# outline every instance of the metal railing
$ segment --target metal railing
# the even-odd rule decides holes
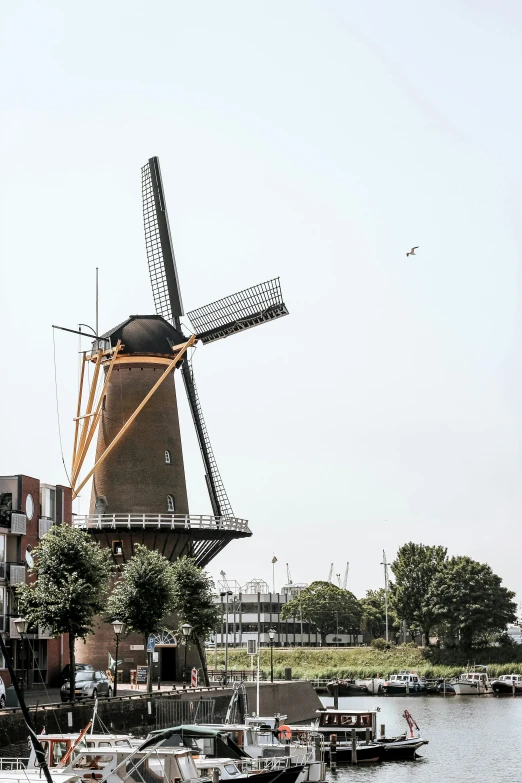
[[[234,531],[247,534],[251,533],[247,520],[231,517],[220,517],[205,515],[159,514],[120,514],[86,515],[78,515],[74,518],[73,526],[77,528],[89,529],[118,528],[161,528],[182,530],[205,529],[216,531]]]
[[[0,771],[7,771],[22,770],[26,769],[29,761],[29,757],[4,757],[0,759]]]

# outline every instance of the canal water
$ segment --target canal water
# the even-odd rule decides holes
[[[356,697],[339,699],[339,709],[379,709],[378,725],[385,723],[387,736],[403,733],[408,728],[402,714],[407,708],[420,727],[422,737],[429,740],[429,745],[423,746],[417,761],[389,762],[373,765],[340,765],[335,772],[328,769],[327,780],[333,783],[421,783],[522,783],[522,698],[503,697],[420,696],[416,697]],[[333,698],[323,697],[324,706],[333,706]]]

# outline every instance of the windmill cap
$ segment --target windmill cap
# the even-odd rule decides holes
[[[120,354],[157,355],[172,356],[172,346],[186,341],[186,337],[161,316],[155,315],[131,315],[128,319],[102,335],[102,339],[109,340],[111,347],[116,346],[118,340],[122,340],[123,348]]]

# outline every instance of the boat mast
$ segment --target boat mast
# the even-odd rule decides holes
[[[384,566],[385,595],[385,638],[387,643],[389,640],[389,635],[388,612],[388,590],[389,586],[388,573],[388,566],[385,553],[383,549],[383,560],[381,564]]]

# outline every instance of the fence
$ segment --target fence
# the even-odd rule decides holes
[[[215,699],[197,700],[192,701],[162,700],[156,700],[156,728],[158,729],[171,727],[183,724],[204,723],[214,723]]]

